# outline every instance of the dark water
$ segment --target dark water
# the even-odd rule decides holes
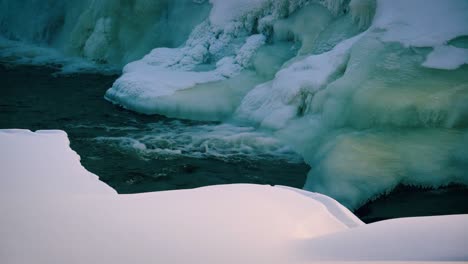
[[[53,76],[54,70],[49,68],[26,66],[11,66],[0,65],[0,128],[21,128],[33,130],[44,129],[61,129],[68,133],[71,143],[71,148],[81,156],[82,165],[120,193],[131,193],[190,188],[218,184],[241,183],[276,184],[302,188],[309,167],[301,162],[292,162],[279,156],[266,156],[260,159],[234,152],[226,157],[208,156],[194,157],[151,152],[151,148],[161,147],[161,144],[176,144],[175,148],[183,148],[184,142],[170,142],[179,140],[179,134],[169,135],[171,127],[180,131],[185,137],[207,132],[190,131],[195,126],[216,126],[217,124],[173,120],[158,116],[148,116],[134,113],[113,105],[103,99],[103,95],[117,77],[94,74],[86,74],[63,76]],[[165,133],[166,137],[162,139],[145,139],[153,144],[160,144],[154,147],[146,141],[148,149],[142,152],[130,146],[125,142],[134,138],[140,139],[146,134],[153,134],[156,138],[158,133]],[[96,140],[100,138],[112,140]]]
[[[229,144],[223,151],[224,143],[215,141],[224,156],[208,155],[204,152],[203,145],[185,146],[202,135],[211,133],[219,129],[216,123],[203,123],[169,119],[161,116],[147,116],[124,110],[105,101],[103,95],[117,77],[94,74],[86,74],[63,76],[54,76],[52,68],[24,66],[9,67],[0,64],[0,128],[51,129],[61,129],[68,133],[72,148],[80,155],[83,166],[100,177],[105,182],[121,193],[131,193],[190,188],[217,184],[248,183],[283,185],[301,188],[310,168],[304,163],[290,160],[294,154],[277,155],[260,152],[246,153],[241,150],[230,151]],[[363,206],[355,212],[365,223],[396,217],[468,213],[468,191],[466,187],[452,186],[436,190],[415,188],[400,186],[393,192]],[[182,149],[181,153],[164,152],[165,147],[170,146],[174,149]],[[201,154],[194,157],[190,152]],[[140,144],[145,146],[142,150]]]
[[[463,214],[468,214],[468,187],[457,185],[450,185],[445,187],[437,189],[418,188],[406,186],[399,186],[392,192],[366,204],[354,212],[361,220],[367,223],[393,218],[402,217],[427,216],[432,215]]]

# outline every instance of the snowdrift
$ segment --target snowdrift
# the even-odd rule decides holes
[[[443,261],[468,259],[465,246],[468,241],[467,216],[462,215],[391,220],[365,225],[347,209],[331,198],[320,194],[281,186],[239,185],[214,186],[197,189],[127,195],[118,195],[79,165],[79,156],[69,149],[66,134],[60,131],[40,131],[35,133],[23,130],[0,130],[0,158],[1,178],[0,207],[2,214],[0,221],[0,262],[5,263],[161,263],[307,263],[320,260],[396,260]]]

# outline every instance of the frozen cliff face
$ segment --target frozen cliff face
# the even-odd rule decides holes
[[[188,0],[164,0],[152,1],[144,0],[116,1],[112,0],[96,1],[91,0],[75,1],[69,1],[49,0],[45,1],[23,0],[13,1],[5,0],[0,2],[0,34],[10,39],[51,47],[61,51],[64,55],[83,57],[94,62],[114,64],[120,66],[140,58],[156,46],[174,47],[182,44],[195,25],[201,22],[209,12],[210,6],[204,2]]]
[[[194,119],[223,120],[234,118],[238,122],[248,122],[272,130],[286,142],[292,144],[312,167],[304,188],[329,194],[353,209],[368,200],[392,189],[398,184],[437,187],[452,183],[468,184],[465,171],[468,163],[468,153],[464,150],[467,143],[468,99],[466,42],[468,5],[466,1],[372,1],[349,1],[320,1],[308,3],[297,3],[297,9],[284,8],[282,1],[253,1],[248,9],[240,2],[228,8],[215,1],[204,32],[221,32],[210,36],[201,49],[203,56],[186,58],[194,50],[193,39],[202,39],[210,34],[197,35],[193,33],[185,47],[174,51],[181,59],[173,62],[174,56],[165,56],[172,62],[162,65],[165,59],[145,58],[141,63],[155,74],[169,70],[175,77],[168,83],[161,83],[159,78],[146,84],[149,88],[140,90],[139,78],[126,79],[140,70],[129,65],[124,74],[107,93],[107,99],[138,111]],[[249,39],[263,34],[265,41],[247,50],[257,51],[244,56],[240,55],[249,43]],[[238,10],[239,15],[227,17],[216,13],[220,10]],[[162,96],[148,93],[153,90],[162,91],[169,88],[173,91]],[[185,83],[189,74],[201,77],[196,83]],[[198,70],[199,65],[212,65],[210,70]],[[153,50],[154,54],[163,54],[168,50]],[[240,63],[236,59],[241,56],[249,63]],[[246,73],[259,79],[245,78]],[[257,22],[247,23],[253,16]],[[205,98],[213,98],[210,104]]]
[[[370,198],[389,191],[399,183],[429,187],[437,187],[452,183],[468,184],[466,172],[468,157],[466,150],[468,112],[465,106],[468,101],[468,68],[464,63],[463,52],[451,45],[452,40],[468,34],[467,18],[468,2],[462,1],[427,2],[423,1],[378,1],[375,20],[372,25],[349,50],[349,58],[341,75],[314,94],[304,105],[309,108],[305,118],[296,120],[281,132],[286,140],[293,139],[312,168],[304,188],[325,193],[336,198],[350,207],[357,207]],[[314,129],[301,139],[297,138],[297,128]],[[447,58],[453,58],[452,51],[461,55],[447,64]],[[442,47],[447,46],[443,56],[439,55]]]
[[[60,32],[56,34],[39,34],[53,46],[60,42],[63,49],[96,61],[129,61],[154,48],[142,58],[126,65],[121,76],[105,94],[107,100],[138,112],[188,119],[221,121],[235,123],[248,123],[268,131],[294,147],[312,167],[304,188],[332,196],[350,208],[354,208],[379,195],[390,191],[398,184],[437,187],[452,183],[468,184],[468,153],[465,149],[468,142],[468,23],[468,2],[464,0],[289,0],[261,0],[249,1],[212,0],[163,2],[130,1],[117,5],[104,1],[81,4],[72,9],[63,4],[57,6],[68,12],[63,24],[67,31],[54,30],[53,13],[44,17],[46,29],[38,32]],[[1,25],[3,35],[28,40],[37,34],[21,28],[35,29],[23,24],[13,16],[3,15]],[[11,1],[2,1],[1,5],[18,6]],[[184,30],[174,31],[175,25],[181,25]],[[6,29],[8,22],[16,26]],[[157,38],[156,42],[145,40]]]

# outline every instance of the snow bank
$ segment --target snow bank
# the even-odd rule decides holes
[[[468,49],[464,48],[458,48],[453,46],[447,45],[441,46],[436,46],[432,52],[428,55],[426,59],[422,65],[425,67],[437,69],[454,70],[465,64],[468,64]]]
[[[292,188],[241,184],[205,187],[196,189],[126,195],[117,195],[80,166],[78,156],[69,149],[65,133],[58,131],[43,131],[34,133],[23,130],[0,130],[0,144],[1,178],[0,207],[2,214],[0,221],[0,259],[2,263],[155,263],[308,263],[319,260],[364,260],[368,261],[383,260],[466,260],[468,256],[465,249],[468,236],[466,225],[468,215],[401,219],[365,225],[343,206],[326,196]]]
[[[378,0],[376,13],[373,27],[386,30],[381,39],[388,42],[396,41],[401,43],[406,46],[421,47],[431,47],[443,44],[459,36],[468,35],[468,27],[466,23],[468,8],[468,2],[464,0],[450,0],[441,2],[437,0],[414,0],[410,1],[402,0]]]
[[[226,185],[189,190],[130,195],[120,195],[116,197],[76,197],[52,196],[48,199],[27,200],[9,198],[6,204],[4,198],[0,205],[4,214],[0,221],[1,225],[0,258],[4,263],[23,263],[27,262],[42,263],[127,263],[131,262],[144,263],[161,262],[166,263],[289,263],[293,258],[289,247],[292,242],[349,229],[342,223],[319,202],[288,190],[267,186],[245,185]]]
[[[379,222],[308,240],[300,242],[298,253],[300,259],[311,261],[377,261],[432,261],[466,261],[468,257],[465,245],[468,241],[468,229],[466,225],[468,215],[453,215],[449,216],[437,216],[393,219]]]
[[[266,4],[271,0],[240,0],[236,1],[224,0],[209,0],[212,5],[212,9],[210,13],[209,19],[212,24],[219,27],[223,27],[230,22],[237,20],[241,17],[248,13],[257,12]]]
[[[97,176],[84,169],[79,162],[80,158],[76,153],[69,148],[69,141],[65,132],[61,131],[38,131],[34,133],[27,130],[0,130],[0,166],[1,170],[0,185],[0,193],[7,195],[24,195],[35,194],[43,196],[52,196],[82,194],[96,194],[109,195],[117,193],[114,190],[99,180]]]
[[[231,185],[207,187],[198,189],[129,195],[115,195],[114,191],[100,182],[80,165],[78,156],[69,149],[66,134],[60,131],[44,131],[34,133],[22,130],[2,130],[0,134],[1,183],[0,206],[3,213],[0,222],[0,260],[4,263],[56,263],[60,262],[75,263],[126,263],[130,262],[147,263],[161,262],[170,263],[198,262],[211,263],[241,263],[252,262],[287,263],[289,258],[289,241],[315,237],[347,229],[351,226],[359,226],[363,223],[355,217],[342,220],[336,209],[342,210],[344,214],[351,214],[334,201],[326,204],[283,188],[255,185]]]
[[[243,69],[249,66],[252,55],[265,43],[265,37],[260,34],[240,39],[240,43],[231,43],[242,30],[233,28],[223,30],[222,37],[216,36],[220,33],[212,26],[206,23],[200,25],[192,34],[185,47],[174,49],[161,48],[156,49],[139,61],[131,63],[124,68],[123,74],[106,93],[105,98],[110,101],[135,111],[147,114],[161,114],[171,117],[190,119],[215,121],[222,120],[231,115],[247,91],[264,79]],[[217,57],[227,50],[234,50],[212,64],[206,63],[210,58]],[[211,100],[214,95],[218,101]]]

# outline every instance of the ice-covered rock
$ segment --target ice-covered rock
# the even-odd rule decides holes
[[[261,126],[275,129],[282,128],[286,125],[289,120],[302,115],[307,111],[308,100],[311,100],[313,94],[319,90],[322,89],[345,69],[349,57],[350,49],[353,43],[360,39],[360,35],[339,43],[332,51],[316,55],[308,56],[293,63],[281,70],[277,72],[275,77],[272,81],[261,84],[256,87],[246,95],[236,112],[236,118],[262,124]]]

